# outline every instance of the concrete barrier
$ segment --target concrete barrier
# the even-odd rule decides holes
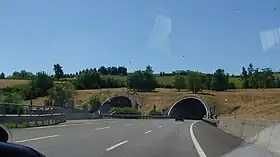
[[[65,119],[68,120],[76,120],[91,119],[95,119],[99,117],[97,114],[91,113],[69,113],[65,114]]]
[[[203,118],[202,120],[207,123],[209,124],[217,127],[219,124],[219,119],[213,119],[207,118]]]
[[[254,142],[258,140],[259,140],[259,134],[265,129],[275,125],[280,124],[280,120],[247,120],[243,119],[227,118],[220,118],[220,121],[218,127],[219,128],[222,130],[235,136],[243,139],[249,142]]]
[[[280,153],[280,120],[249,120],[230,118],[221,118],[220,122],[218,127],[226,132],[227,132],[235,136],[243,139],[250,143],[251,146],[259,146],[259,148],[264,148],[270,151],[270,153],[276,153],[274,152]]]

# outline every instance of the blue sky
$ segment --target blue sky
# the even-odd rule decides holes
[[[52,74],[53,64],[58,63],[62,65],[65,72],[75,72],[81,69],[98,67],[102,65],[109,66],[126,66],[129,71],[144,68],[147,64],[152,65],[155,71],[172,71],[176,69],[182,69],[199,70],[205,72],[212,72],[218,68],[223,68],[230,73],[239,73],[242,66],[246,66],[251,62],[257,67],[270,67],[276,70],[280,70],[279,52],[278,48],[263,51],[260,40],[260,32],[280,27],[280,6],[280,0],[169,0],[50,0],[46,1],[30,0],[0,0],[0,51],[1,55],[0,70],[10,75],[13,71],[23,69],[34,72],[43,70]],[[167,41],[154,47],[149,45],[156,19],[160,15],[171,18],[171,33]],[[167,47],[171,51],[166,51]]]

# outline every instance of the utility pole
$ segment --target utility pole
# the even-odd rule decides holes
[[[32,108],[33,102],[33,75],[31,78],[31,85],[30,98],[30,105]]]
[[[127,93],[129,93],[129,89],[128,80],[128,76],[129,72],[127,71],[126,81],[126,85]],[[129,63],[129,69],[130,67],[132,74],[133,72],[133,70],[131,61],[127,62]]]
[[[108,79],[107,77],[108,83],[111,77],[111,74],[112,68],[108,67],[107,69],[108,75]],[[108,85],[108,95],[110,91],[109,90],[110,87]]]

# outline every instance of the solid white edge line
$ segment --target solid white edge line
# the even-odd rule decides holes
[[[147,134],[151,132],[153,130],[149,130],[144,133]]]
[[[98,128],[94,129],[97,131],[97,130],[101,130],[110,128],[110,126],[106,126],[108,127]]]
[[[202,157],[207,157],[203,150],[202,149],[200,145],[196,139],[196,138],[193,132],[193,125],[199,122],[197,121],[195,122],[193,122],[190,127],[190,132],[191,138],[195,147],[197,151],[199,156]]]
[[[50,135],[52,136],[47,136],[34,138],[23,140],[15,141],[15,143],[20,143],[32,141],[45,139],[55,137],[61,136],[59,135]]]
[[[106,149],[106,151],[110,151],[116,148],[117,147],[122,145],[128,142],[127,140],[125,141],[123,141],[117,144],[115,144],[115,145],[110,147]]]

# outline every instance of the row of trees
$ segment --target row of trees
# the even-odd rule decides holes
[[[57,79],[66,78],[72,78],[77,76],[83,73],[86,73],[91,71],[95,72],[99,72],[102,75],[120,75],[122,76],[127,75],[127,68],[126,68],[122,66],[117,67],[113,66],[109,67],[102,66],[98,69],[94,68],[80,70],[79,72],[66,74],[67,73],[64,73],[62,66],[59,64],[55,64],[53,67],[54,73],[55,74],[50,77],[53,77]],[[34,74],[25,70],[20,70],[22,71],[15,71],[11,76],[7,76],[7,78],[3,72],[0,75],[0,79],[6,79],[4,78],[11,79],[31,79],[34,75]]]
[[[242,73],[241,77],[243,82],[242,87],[245,88],[256,88],[254,89],[261,88],[280,88],[280,76],[276,73],[273,72],[272,69],[268,68],[258,69],[260,68],[254,68],[252,64],[249,64],[248,68],[242,67]]]
[[[85,69],[75,73],[76,74],[64,74],[63,69],[62,71],[62,66],[58,64],[55,64],[53,68],[55,75],[54,75],[56,79],[67,78],[75,77],[80,75],[84,73],[87,73],[98,72],[103,75],[127,75],[127,68],[121,66],[117,67],[111,66],[113,67],[108,67],[102,66],[98,69],[94,68],[89,69]]]
[[[11,87],[0,89],[1,94],[6,96],[6,102],[17,102],[23,100],[27,100],[43,96],[49,96],[53,104],[66,104],[61,102],[66,97],[71,97],[76,89],[89,89],[112,88],[126,87],[131,90],[140,92],[145,91],[151,91],[157,88],[176,88],[178,91],[187,88],[195,93],[204,89],[223,91],[227,89],[235,89],[235,84],[229,79],[234,77],[232,77],[222,69],[218,69],[212,74],[205,74],[200,72],[190,71],[186,75],[180,71],[177,70],[172,84],[168,85],[164,84],[158,82],[151,66],[147,66],[145,70],[139,70],[127,75],[126,79],[118,79],[117,77],[111,76],[101,77],[102,74],[96,70],[86,70],[77,75],[76,78],[65,82],[61,81],[57,83],[53,83],[57,79],[63,78],[64,74],[62,68],[58,63],[54,67],[55,76],[51,76],[42,71],[36,74],[29,73],[23,70],[20,72],[13,75],[16,76],[31,79],[30,83],[26,85],[18,85]],[[268,68],[261,69],[255,68],[250,64],[247,69],[243,66],[242,71],[242,75],[239,77],[243,88],[276,88],[280,87],[280,82],[279,75]],[[56,95],[65,93],[61,91],[67,91],[62,98]]]
[[[234,89],[236,88],[234,83],[230,82],[229,78],[234,76],[231,76],[222,69],[217,69],[214,74],[205,74],[198,72],[191,72],[190,70],[186,76],[179,72],[176,75],[174,81],[174,87],[179,90],[187,87],[188,88],[193,92],[197,92],[202,89],[206,89],[219,91],[223,91],[227,89]],[[247,88],[256,88],[254,89],[263,88],[280,88],[280,77],[279,73],[273,72],[272,69],[268,68],[258,69],[260,68],[254,68],[252,64],[250,63],[247,69],[244,67],[242,67],[242,73],[240,77],[239,76],[241,83],[242,81],[242,88],[246,89]]]
[[[175,76],[174,83],[174,87],[179,91],[182,89],[188,88],[190,90],[194,93],[198,93],[197,92],[202,90],[203,89],[214,90],[219,91],[223,91],[229,88],[231,83],[229,83],[229,75],[224,73],[226,72],[222,69],[217,69],[214,74],[203,74],[199,72],[190,72],[187,76],[182,75],[179,73]],[[230,88],[234,88],[236,87],[232,87]]]

